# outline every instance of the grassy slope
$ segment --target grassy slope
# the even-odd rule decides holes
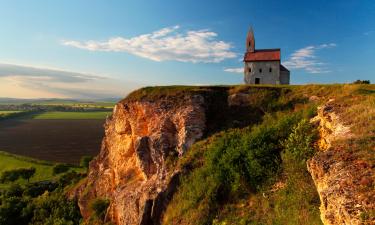
[[[219,168],[210,166],[219,163],[216,158],[213,162],[209,152],[217,151],[218,147],[213,148],[211,143],[232,142],[224,139],[234,131],[224,130],[219,135],[215,135],[194,145],[185,157],[177,163],[183,172],[182,184],[170,203],[164,216],[164,224],[285,224],[321,224],[318,209],[320,203],[312,180],[306,169],[305,163],[299,163],[285,157],[280,165],[279,172],[269,177],[268,182],[260,183],[260,188],[256,190],[243,188],[234,192],[228,191],[223,195],[221,182],[227,181],[220,175],[224,171],[224,177],[236,170],[236,166],[230,166],[230,158]],[[352,125],[351,130],[357,136],[349,143],[343,143],[363,159],[373,165],[374,161],[375,105],[375,85],[316,85],[294,86],[278,86],[282,94],[274,101],[267,98],[268,91],[263,89],[273,89],[266,86],[255,88],[247,85],[222,87],[230,94],[240,92],[251,93],[250,103],[273,115],[277,114],[290,115],[302,110],[320,105],[332,98],[346,109],[340,115],[346,123]],[[138,90],[130,95],[130,100],[149,99],[158,98],[168,95],[177,96],[181,93],[188,92],[199,92],[209,87],[174,87],[149,88]],[[262,126],[272,126],[275,122],[263,120]],[[249,128],[244,128],[239,136],[249,135]],[[234,146],[240,146],[248,141],[236,140]],[[314,101],[309,101],[310,96],[315,96]],[[228,157],[220,153],[217,157]],[[231,154],[239,154],[236,149]],[[228,167],[229,169],[223,171],[222,167]],[[223,151],[229,151],[226,146]],[[237,176],[243,176],[240,172]]]
[[[101,112],[46,112],[38,114],[34,116],[33,115],[33,119],[105,119],[109,114],[110,116],[111,112],[103,112],[99,111]]]
[[[3,171],[10,170],[20,168],[26,168],[35,167],[36,171],[35,175],[30,179],[31,182],[55,179],[59,176],[57,176],[52,174],[52,169],[55,164],[50,162],[38,160],[31,158],[25,157],[4,152],[0,152],[0,175]],[[85,170],[81,168],[76,167],[70,168],[78,172],[85,172]],[[0,188],[6,186],[6,184],[0,184]],[[20,180],[19,183],[25,183],[25,181]]]

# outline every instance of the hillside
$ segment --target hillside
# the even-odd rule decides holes
[[[374,219],[374,177],[375,85],[306,85],[302,86],[237,86],[191,87],[180,86],[145,88],[134,92],[115,106],[112,116],[107,119],[101,152],[90,164],[88,178],[72,191],[71,196],[77,196],[81,212],[87,223],[112,222],[116,224],[340,224],[371,224]],[[105,216],[101,219],[94,216],[90,205],[97,200],[109,201],[109,207],[103,211]]]

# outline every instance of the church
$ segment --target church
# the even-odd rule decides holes
[[[255,49],[255,42],[254,33],[251,27],[247,35],[246,44],[246,52],[244,56],[244,80],[246,84],[290,84],[290,71],[281,64],[280,59],[280,49]]]

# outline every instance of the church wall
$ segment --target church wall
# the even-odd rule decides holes
[[[258,62],[246,62],[245,81],[246,84],[255,84],[255,78],[260,78],[260,84],[280,84],[280,77],[279,79],[280,71],[280,62],[278,61],[262,61]],[[270,73],[269,69],[271,68],[273,69]],[[249,72],[249,68],[251,68],[251,72]],[[258,71],[262,68],[262,72]]]
[[[289,84],[290,82],[290,72],[288,71],[281,71],[280,74],[280,84]]]

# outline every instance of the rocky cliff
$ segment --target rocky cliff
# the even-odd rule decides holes
[[[120,224],[158,224],[163,211],[177,186],[179,173],[171,165],[177,158],[181,157],[190,146],[209,132],[226,125],[226,120],[234,110],[241,115],[240,105],[236,104],[232,107],[227,102],[227,87],[218,87],[216,88],[192,88],[186,91],[182,88],[177,88],[175,93],[173,88],[161,89],[154,97],[152,93],[143,94],[146,89],[134,93],[116,105],[112,116],[108,118],[105,124],[105,135],[100,153],[90,164],[88,178],[75,191],[82,214],[86,220],[92,214],[89,207],[92,201],[98,198],[110,200],[110,205],[106,214],[105,220]],[[247,118],[260,110],[253,110],[242,119],[235,121],[237,126],[249,123]]]
[[[111,203],[106,216],[106,221],[112,221],[118,224],[157,224],[164,206],[168,201],[169,195],[175,190],[178,174],[167,166],[167,158],[181,155],[197,140],[201,138],[205,130],[206,126],[204,99],[201,95],[187,95],[177,101],[166,99],[154,102],[148,101],[120,102],[115,107],[112,116],[107,119],[105,126],[105,136],[99,156],[91,163],[87,181],[81,186],[78,194],[79,198],[79,204],[83,216],[87,218],[90,214],[89,205],[90,201],[98,197],[109,199]]]
[[[312,120],[319,128],[320,138],[318,143],[320,151],[313,158],[308,161],[308,169],[314,181],[321,200],[321,204],[320,208],[322,221],[326,225],[337,225],[346,224],[350,225],[363,224],[374,224],[367,220],[368,215],[374,209],[375,193],[371,189],[373,178],[372,166],[355,153],[351,146],[341,144],[354,136],[350,128],[350,124],[346,124],[340,117],[340,114],[347,109],[332,99],[318,109],[318,115]]]

